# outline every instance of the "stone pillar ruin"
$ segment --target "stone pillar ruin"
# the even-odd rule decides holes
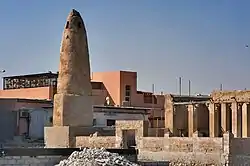
[[[250,116],[248,106],[249,108],[249,103],[243,103],[242,108],[242,137],[250,137]]]
[[[165,106],[165,126],[166,130],[170,133],[170,135],[174,133],[174,107],[171,95],[166,95],[165,99],[165,103],[164,108]]]
[[[237,133],[238,133],[237,137],[242,137],[242,128],[243,130],[242,121],[242,109],[243,103],[238,103],[237,106]]]
[[[193,104],[189,104],[188,107],[188,136],[191,137],[193,136],[194,132],[196,132],[198,128],[198,113],[197,106]]]
[[[231,113],[228,111],[230,111],[227,103],[221,103],[221,123],[222,131],[225,132],[226,132],[230,130],[230,126],[229,126],[230,124],[230,119],[231,121],[230,116],[229,114]]]
[[[93,114],[91,93],[92,89],[90,79],[90,68],[89,55],[86,30],[84,23],[81,17],[80,13],[73,9],[70,13],[67,19],[63,34],[60,51],[60,56],[59,73],[57,87],[57,93],[54,97],[53,118],[53,127],[45,127],[45,141],[46,147],[74,147],[75,141],[75,135],[79,135],[79,132],[83,132],[85,128],[92,128],[93,122]]]
[[[219,135],[219,131],[218,116],[218,109],[217,111],[215,103],[210,102],[209,105],[209,136],[212,137],[218,137]]]
[[[231,106],[232,114],[232,120],[231,118],[232,122],[232,132],[235,137],[238,137],[238,113],[237,115],[238,109],[237,102],[232,102]]]

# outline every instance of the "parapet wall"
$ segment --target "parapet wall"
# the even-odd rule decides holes
[[[115,136],[91,136],[93,137],[87,136],[77,136],[76,139],[76,147],[81,147],[98,148],[103,148],[101,147],[110,148],[115,148],[116,138]]]

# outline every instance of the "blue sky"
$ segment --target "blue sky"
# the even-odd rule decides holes
[[[71,9],[74,8],[80,12],[86,25],[88,36],[92,71],[132,70],[138,72],[138,89],[150,91],[154,82],[157,92],[178,93],[178,76],[183,77],[183,93],[188,93],[188,80],[192,80],[192,93],[209,93],[213,90],[219,88],[222,82],[224,89],[250,89],[249,65],[250,57],[250,49],[245,48],[245,44],[250,44],[250,1],[246,0],[237,1],[233,0],[211,0],[207,1],[195,0],[186,1],[182,0],[118,0],[53,0],[33,1],[8,0],[0,2],[1,37],[0,42],[0,68],[8,71],[1,76],[25,74],[50,71],[57,71],[59,63],[59,55],[60,43],[66,18]]]

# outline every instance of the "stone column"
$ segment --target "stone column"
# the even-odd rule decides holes
[[[197,110],[197,106],[196,106],[192,104],[188,105],[188,136],[191,137],[193,136],[193,133],[197,131],[198,123]]]
[[[208,110],[209,108],[209,136],[211,137],[215,137],[215,121],[214,123],[215,117],[215,104],[210,102],[209,105]]]
[[[230,126],[229,125],[229,120],[230,122],[229,116],[229,112],[227,103],[222,103],[221,106],[221,125],[223,132],[224,132],[228,131]]]
[[[242,109],[243,103],[238,103],[237,108],[238,108],[237,111],[237,135],[238,133],[237,137],[242,137],[242,128],[243,130],[242,125]]]
[[[174,132],[174,106],[172,101],[166,99],[165,102],[165,126],[166,130],[170,133],[171,136]]]
[[[209,136],[212,137],[218,137],[219,135],[220,128],[218,127],[220,127],[218,122],[220,121],[218,121],[219,115],[218,117],[219,110],[216,109],[216,107],[215,103],[209,103]]]
[[[248,103],[243,103],[242,108],[242,137],[248,137],[250,136],[249,129],[250,125],[249,127],[249,120],[250,122],[248,111]]]
[[[238,125],[237,121],[238,123],[237,119],[237,115],[238,109],[237,102],[232,102],[231,108],[232,114],[232,132],[234,135],[234,137],[237,137],[238,136],[237,123]]]

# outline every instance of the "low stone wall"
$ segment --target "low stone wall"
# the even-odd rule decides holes
[[[28,156],[5,156],[0,158],[0,165],[3,166],[30,166],[28,165],[37,166],[54,166],[54,165],[59,163],[62,160],[68,157],[64,156],[66,157],[60,156],[38,156],[34,157]]]
[[[151,137],[164,137],[164,135],[165,129],[161,128],[148,128],[148,136]]]
[[[116,138],[115,136],[91,136],[93,137],[85,136],[77,136],[76,139],[76,147],[81,147],[98,148],[103,148],[101,147],[110,148],[115,148]]]
[[[223,153],[223,138],[209,138],[201,137],[197,138],[189,137],[168,137],[170,138],[164,137],[143,137],[139,142],[139,157],[138,155],[139,160],[143,160],[166,161],[170,161],[174,162],[178,161],[184,163],[192,163],[190,162],[198,163],[218,165],[222,164],[221,163],[221,156]]]
[[[238,165],[236,164],[241,163],[243,165],[250,165],[250,138],[232,138],[231,143],[229,155],[231,159],[231,163],[234,165]]]
[[[7,148],[3,149],[0,149],[0,165],[3,166],[9,166],[13,165],[18,166],[31,166],[29,165],[36,166],[53,166],[58,163],[62,160],[68,158],[68,157],[72,152],[81,150],[78,148]],[[113,153],[117,153],[124,157],[133,162],[137,162],[137,151],[134,149],[108,149],[106,150]]]

